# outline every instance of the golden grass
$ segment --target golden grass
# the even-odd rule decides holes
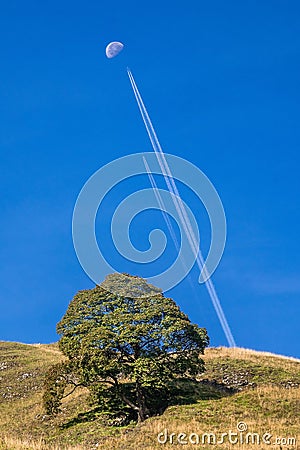
[[[267,432],[272,433],[272,439],[278,437],[299,439],[300,389],[297,385],[299,381],[299,360],[263,352],[257,352],[245,349],[211,348],[206,350],[204,357],[208,371],[202,377],[214,380],[227,374],[251,371],[256,375],[255,386],[243,388],[232,395],[212,398],[197,398],[189,404],[170,406],[162,416],[152,417],[141,425],[118,428],[105,426],[99,416],[86,420],[77,420],[79,416],[90,409],[87,403],[87,391],[83,389],[76,391],[64,400],[62,413],[54,420],[43,419],[43,410],[41,404],[43,374],[50,365],[62,360],[62,356],[56,344],[47,345],[39,344],[29,345],[9,343],[0,343],[1,360],[17,364],[0,371],[0,449],[5,450],[133,450],[146,449],[150,450],[167,449],[219,449],[258,450],[275,448],[280,449],[280,445],[249,444],[241,443],[233,445],[227,442],[217,446],[211,445],[202,445],[159,444],[157,440],[158,433],[168,430],[168,435],[175,432],[175,439],[181,433],[196,433],[200,435],[211,432],[219,435],[230,430],[236,431],[238,422],[246,422],[248,431],[262,435]],[[20,381],[23,372],[36,372],[37,389],[26,391],[27,379]],[[6,392],[9,385],[12,391],[20,392],[24,386],[24,396],[2,399],[1,392]],[[283,450],[300,448],[293,444],[281,446]],[[293,380],[293,387],[286,387],[287,380]]]
[[[63,446],[65,447],[55,445],[50,447],[50,446],[46,444],[42,439],[34,441],[26,439],[24,440],[5,436],[2,438],[0,438],[0,449],[3,450],[81,450],[84,448],[81,446]]]
[[[62,354],[57,344],[28,344],[31,345],[33,347],[35,347],[44,352],[48,352],[56,354],[62,356]]]
[[[268,352],[261,351],[257,351],[249,349],[237,347],[233,348],[225,347],[216,347],[212,348],[209,348],[205,350],[204,358],[207,359],[215,358],[216,356],[229,357],[233,357],[241,359],[250,359],[262,357],[271,358],[282,359],[294,362],[300,363],[300,359],[288,356],[281,355]]]
[[[242,422],[246,424],[248,428],[246,433],[243,434],[244,442],[233,445],[226,441],[221,445],[217,446],[209,445],[201,445],[202,449],[217,448],[227,450],[237,449],[242,450],[258,450],[274,448],[273,446],[260,442],[260,445],[245,442],[247,432],[259,434],[261,439],[266,432],[272,435],[271,442],[275,443],[275,438],[290,438],[295,439],[296,445],[291,444],[281,448],[296,449],[299,441],[299,426],[297,422],[299,418],[295,417],[278,418],[249,411],[246,405],[242,406],[231,404],[232,398],[228,398],[215,401],[219,405],[214,405],[210,402],[203,402],[198,405],[193,405],[186,407],[172,407],[161,417],[152,418],[128,433],[105,440],[100,440],[97,448],[101,450],[113,449],[118,450],[136,450],[144,448],[150,450],[183,448],[192,449],[200,448],[200,445],[182,445],[176,442],[180,433],[185,433],[188,437],[194,433],[199,434],[200,444],[204,433],[214,433],[218,440],[222,434],[230,431],[237,432],[237,425]],[[300,388],[296,393],[280,388],[273,390],[271,385],[257,389],[257,392],[253,391],[253,398],[257,395],[262,411],[279,398],[288,403],[300,399]],[[168,442],[164,444],[158,442],[158,434],[168,429]],[[175,434],[172,445],[170,441],[171,433]],[[239,438],[242,433],[238,433]]]

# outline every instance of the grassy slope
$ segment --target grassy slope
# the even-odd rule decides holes
[[[240,444],[235,445],[223,444],[219,446],[207,445],[162,445],[157,442],[157,434],[167,428],[169,433],[194,433],[236,431],[237,422],[244,421],[248,426],[248,431],[260,433],[270,432],[273,436],[272,443],[276,437],[296,437],[299,445],[281,445],[285,449],[300,448],[299,424],[300,420],[300,367],[299,360],[263,353],[240,349],[214,348],[208,349],[204,357],[207,369],[196,389],[194,387],[182,400],[183,404],[170,406],[162,416],[151,418],[139,427],[130,426],[121,428],[106,426],[100,416],[87,405],[87,392],[83,390],[76,392],[65,400],[62,413],[54,420],[45,417],[41,404],[43,376],[49,366],[61,360],[62,356],[56,344],[46,345],[29,345],[16,343],[0,342],[0,449],[12,450],[23,449],[110,449],[121,450],[188,448],[256,449],[269,448],[280,448],[280,446]]]

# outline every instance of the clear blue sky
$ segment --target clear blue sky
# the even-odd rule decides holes
[[[1,296],[0,339],[28,342],[50,342],[56,340],[55,326],[77,290],[94,287],[77,260],[72,244],[71,227],[72,212],[78,194],[85,181],[99,168],[113,159],[132,153],[151,150],[126,74],[127,64],[133,70],[165,151],[188,159],[204,171],[217,188],[225,208],[228,225],[228,237],[224,256],[213,278],[224,309],[238,346],[281,353],[300,357],[299,320],[300,269],[299,210],[299,133],[300,6],[298,1],[180,1],[124,2],[79,1],[23,2],[13,0],[2,5],[0,18],[1,170]],[[194,294],[185,280],[170,293],[192,320],[207,328],[213,345],[226,345],[226,341],[203,285]],[[150,212],[138,221],[134,239],[140,248],[147,246],[146,226],[163,224],[160,213]],[[122,40],[125,50],[115,60],[106,60],[104,49],[111,40]],[[183,195],[192,208],[197,206],[191,194],[183,189]],[[133,271],[131,264],[119,261],[119,271]],[[109,249],[108,238],[100,233],[98,239]],[[131,192],[134,186],[129,184],[115,192]],[[108,219],[113,201],[102,214]],[[197,281],[196,267],[191,276]],[[146,177],[139,186],[147,186]]]

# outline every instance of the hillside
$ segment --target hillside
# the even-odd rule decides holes
[[[56,419],[49,419],[43,412],[41,401],[44,374],[49,366],[61,360],[62,356],[56,344],[44,345],[37,344],[33,345],[7,342],[0,342],[0,449],[10,450],[27,449],[109,449],[113,450],[164,449],[180,448],[257,449],[272,448],[293,449],[300,448],[300,361],[296,359],[242,349],[214,348],[207,349],[204,357],[206,364],[206,371],[202,376],[199,383],[192,384],[175,404],[166,409],[163,415],[151,418],[137,428],[133,425],[125,427],[109,426],[106,419],[87,404],[88,394],[83,388],[65,399],[63,410]],[[236,433],[240,443],[229,443],[227,434],[222,437],[222,433],[229,433],[229,429]],[[210,436],[204,436],[205,444],[200,444],[204,433],[214,433]],[[157,439],[158,433],[162,433],[160,437],[161,443]],[[236,439],[236,435],[231,435],[232,440]],[[197,435],[201,441],[197,445]],[[253,434],[248,436],[246,441],[247,432]],[[215,437],[217,444],[212,444]],[[171,432],[176,434],[170,437]]]

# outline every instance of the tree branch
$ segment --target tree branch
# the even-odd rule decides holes
[[[124,402],[129,406],[136,411],[140,411],[139,410],[138,406],[137,406],[128,399],[122,391],[122,387],[120,387],[120,384],[119,384],[117,379],[113,377],[112,377],[115,382],[115,384],[118,390],[119,394]]]
[[[73,389],[67,394],[61,397],[61,398],[65,398],[72,394],[76,389],[77,388],[81,386],[83,387],[87,387],[83,384],[79,384],[75,385]],[[74,382],[73,384],[75,384]]]
[[[137,406],[130,401],[121,391],[120,393],[121,397],[124,402],[133,409],[137,411],[139,411],[139,410],[138,406]]]

